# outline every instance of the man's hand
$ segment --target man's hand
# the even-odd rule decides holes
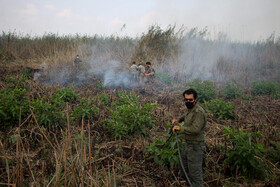
[[[178,124],[178,120],[174,120],[173,118],[172,122],[172,126],[177,125]]]
[[[172,130],[174,131],[172,132],[179,131],[181,130],[181,127],[176,125],[175,125]]]

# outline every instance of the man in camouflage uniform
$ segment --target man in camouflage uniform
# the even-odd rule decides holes
[[[77,55],[73,62],[73,75],[72,73],[73,78],[76,78],[78,74],[81,69],[81,64],[82,60],[80,59],[79,55]]]
[[[173,127],[173,131],[178,131],[184,142],[184,148],[182,151],[182,158],[185,169],[189,177],[193,187],[199,186],[203,186],[203,172],[202,168],[204,153],[206,150],[204,139],[204,134],[207,118],[206,114],[204,110],[197,102],[197,92],[192,89],[187,89],[183,94],[184,100],[187,107],[186,113],[180,118],[176,120],[172,120]],[[176,124],[183,122],[184,120],[184,125],[181,127]]]
[[[132,67],[131,65],[130,70],[132,78],[132,82],[134,82],[134,84],[137,80],[138,68],[135,62],[133,62]]]
[[[155,70],[151,67],[151,63],[150,62],[146,62],[147,67],[145,72],[144,75],[146,77],[146,81],[145,82],[149,84],[153,83],[154,81],[155,74]]]

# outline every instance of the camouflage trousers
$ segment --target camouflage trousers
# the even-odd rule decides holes
[[[202,170],[203,160],[204,154],[206,150],[206,147],[204,142],[187,142],[184,144],[184,148],[181,152],[183,164],[186,171],[191,182],[193,187],[199,187],[203,186],[203,168]],[[182,170],[182,174],[184,175],[183,172]]]

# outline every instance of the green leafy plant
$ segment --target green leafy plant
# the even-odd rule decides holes
[[[44,97],[42,98],[35,99],[30,102],[31,107],[34,113],[36,118],[39,125],[42,125],[47,128],[55,127],[57,125],[63,128],[66,122],[66,117],[64,112],[63,111],[63,105],[60,106],[62,107],[56,107],[59,106],[48,102],[48,99]]]
[[[154,123],[154,121],[151,114],[155,107],[155,104],[150,104],[148,103],[141,106],[137,98],[133,92],[118,92],[119,98],[113,103],[113,107],[109,109],[110,117],[105,121],[108,132],[112,134],[113,136],[121,138],[125,136],[125,135],[129,135],[133,136],[137,134],[141,134],[145,135],[146,131],[145,127],[151,127]]]
[[[173,80],[173,76],[166,73],[158,72],[160,73],[156,73],[155,78],[156,76],[156,79],[164,83],[169,85],[172,84]]]
[[[104,88],[103,83],[101,81],[97,81],[96,83],[95,81],[94,88],[96,89],[100,89],[100,90]]]
[[[262,80],[260,81],[253,81],[252,84],[251,92],[255,95],[269,95],[274,94],[278,92],[279,92],[280,86],[279,88],[279,83],[275,82],[277,81],[272,81]]]
[[[195,79],[190,82],[189,81],[186,85],[196,90],[198,94],[198,100],[203,103],[203,102],[211,100],[216,98],[217,96],[217,92],[213,82],[209,80],[202,81],[198,79]]]
[[[278,168],[280,168],[279,162],[280,158],[280,143],[278,142],[272,141],[271,143],[272,145],[268,147],[266,154],[266,157],[273,163],[277,163],[278,161]]]
[[[226,86],[222,89],[222,93],[224,94],[226,99],[238,98],[238,97],[242,95],[242,90],[241,90],[239,85],[233,83],[227,82]]]
[[[74,109],[72,116],[74,119],[83,120],[81,119],[88,120],[91,118],[97,118],[97,116],[99,113],[99,107],[98,109],[95,105],[94,107],[94,101],[95,100],[91,99],[82,98],[81,100],[81,104],[77,105]]]
[[[117,95],[118,96],[117,100],[112,103],[113,108],[116,107],[118,107],[122,105],[131,104],[137,104],[135,105],[139,104],[139,98],[134,92],[130,92],[123,90],[119,91],[118,90]]]
[[[237,171],[246,176],[250,178],[265,177],[265,163],[263,162],[264,154],[262,153],[266,152],[264,145],[255,141],[256,137],[261,137],[261,133],[259,131],[255,132],[246,132],[242,129],[237,129],[228,127],[224,127],[224,136],[228,137],[232,143],[232,148],[227,150],[226,155],[227,158],[223,161],[230,165],[231,172],[235,172]]]
[[[178,154],[178,150],[176,142],[176,138],[174,134],[171,138],[170,138],[168,142],[166,142],[170,135],[166,134],[159,134],[147,148],[145,155],[147,158],[152,160],[157,164],[164,167],[165,168],[169,168],[175,166],[173,165],[178,165],[179,161]],[[182,146],[182,142],[179,136],[179,142],[181,148]],[[171,126],[170,124],[166,125],[170,128]]]
[[[5,89],[0,91],[0,120],[1,124],[6,124],[9,128],[14,122],[17,126],[16,120],[17,122],[21,116],[22,120],[25,116],[26,117],[29,110],[28,105],[27,94],[27,90],[25,89]]]
[[[98,100],[104,105],[108,105],[110,102],[110,100],[106,93],[103,93],[98,95]]]
[[[219,119],[217,118],[221,119],[226,120],[234,118],[234,107],[232,103],[223,101],[222,99],[218,98],[204,103],[204,105],[208,112],[212,113],[214,118]]]
[[[242,99],[245,100],[252,100],[254,98],[249,94],[247,94],[243,96]]]
[[[52,95],[52,99],[55,100],[60,100],[66,102],[73,102],[77,100],[79,96],[78,94],[74,92],[71,88],[63,88],[58,90]]]

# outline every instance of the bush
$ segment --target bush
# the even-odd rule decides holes
[[[22,119],[27,116],[27,115],[29,111],[27,96],[27,90],[25,89],[12,89],[14,90],[9,89],[5,89],[0,91],[0,123],[2,124],[6,124],[9,128],[14,122],[17,126],[19,124],[17,123],[20,118],[21,117]],[[21,112],[21,116],[20,115]]]
[[[63,88],[61,89],[60,89],[55,92],[54,93],[52,97],[52,99],[56,101],[59,100],[65,102],[72,102],[76,101],[79,96],[78,94],[74,92],[71,88]]]
[[[277,163],[277,161],[279,166],[280,154],[280,143],[278,142],[271,142],[272,144],[272,146],[269,146],[267,152],[266,156],[272,163],[276,163]]]
[[[227,82],[226,86],[222,89],[222,93],[224,94],[226,99],[230,99],[237,98],[242,95],[242,91],[239,87],[239,85],[228,82]]]
[[[198,100],[203,103],[203,102],[211,100],[216,98],[217,96],[217,92],[213,82],[209,80],[207,80],[202,82],[202,81],[198,79],[194,79],[194,80],[188,83],[187,82],[187,87],[188,86],[196,90],[198,94]]]
[[[265,165],[263,161],[263,153],[266,151],[263,144],[256,143],[253,139],[257,137],[261,137],[261,133],[258,131],[253,133],[249,132],[245,133],[244,129],[237,129],[228,127],[224,127],[224,136],[228,136],[233,145],[232,149],[229,149],[226,153],[227,158],[223,161],[230,165],[231,172],[235,172],[237,171],[241,173],[241,174],[250,178],[256,178],[261,177],[261,178],[265,176]]]
[[[156,137],[154,140],[147,148],[146,154],[145,154],[148,159],[152,159],[155,163],[155,164],[159,164],[159,165],[164,167],[165,168],[169,168],[174,166],[175,165],[179,164],[178,151],[178,149],[176,143],[176,137],[173,135],[167,143],[166,141],[169,137],[169,135],[167,134],[159,134],[157,139]],[[180,147],[182,147],[182,142],[180,138],[179,137],[178,135]],[[168,125],[169,129],[171,126],[169,123]]]
[[[155,106],[154,104],[145,104],[142,106],[139,104],[138,99],[133,92],[128,93],[126,92],[119,92],[120,98],[113,103],[113,108],[109,109],[110,117],[105,121],[107,129],[109,133],[116,137],[122,138],[126,135],[130,135],[133,136],[137,134],[141,134],[145,135],[146,133],[145,127],[153,126],[154,121],[151,116],[151,112],[152,112]]]
[[[98,82],[95,82],[94,87],[95,89],[99,89],[102,90],[104,87],[101,81],[96,81]]]
[[[243,96],[242,99],[245,100],[252,100],[254,98],[249,94],[247,94]]]
[[[98,96],[98,100],[104,105],[108,105],[110,102],[110,100],[106,93],[102,93],[104,94],[99,94]]]
[[[173,76],[166,73],[164,73],[158,72],[160,73],[156,73],[155,78],[156,76],[156,79],[166,84],[170,85],[173,81]]]
[[[226,120],[234,118],[234,107],[232,103],[223,101],[222,99],[218,98],[219,99],[212,100],[208,102],[205,102],[204,105],[208,112],[212,113],[214,118],[217,119],[221,119]]]
[[[269,81],[264,80],[260,81],[253,81],[252,84],[251,92],[255,95],[266,95],[277,94],[275,93],[279,92],[279,84],[275,81]]]
[[[93,103],[93,99],[89,99],[83,98],[81,100],[81,104],[77,105],[74,109],[72,116],[74,119],[83,120],[81,119],[88,120],[95,117],[96,119],[99,112],[99,108],[95,107]]]
[[[57,125],[61,127],[64,127],[66,120],[65,114],[62,112],[63,110],[64,105],[55,103],[57,104],[48,103],[46,98],[44,96],[43,98],[31,100],[30,104],[33,110],[35,116],[39,125],[43,125],[44,127],[49,128],[53,127]],[[62,101],[61,101],[62,103],[64,102]]]
[[[136,93],[132,92],[122,91],[118,91],[117,93],[118,99],[112,103],[113,108],[116,107],[123,105],[130,104],[137,104],[135,105],[139,104],[139,97],[134,94]]]

